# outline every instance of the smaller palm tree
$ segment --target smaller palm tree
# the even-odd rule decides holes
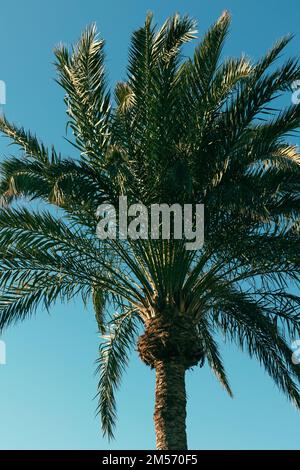
[[[1,118],[0,130],[22,149],[22,155],[5,158],[1,165],[1,193],[4,207],[0,212],[0,330],[26,318],[42,305],[49,309],[56,300],[69,300],[80,294],[85,302],[92,299],[101,338],[99,363],[99,409],[104,433],[112,438],[116,416],[115,394],[132,348],[137,347],[141,360],[156,371],[155,427],[158,449],[187,449],[185,372],[207,362],[227,392],[232,395],[217,342],[220,335],[235,343],[259,361],[278,386],[296,406],[300,406],[299,382],[300,370],[291,360],[290,338],[300,333],[299,260],[300,170],[298,149],[286,139],[300,125],[300,107],[293,105],[278,112],[272,103],[277,96],[292,88],[293,81],[300,79],[299,62],[290,59],[278,68],[269,69],[291,38],[282,38],[259,62],[253,63],[245,57],[219,60],[230,21],[229,13],[225,13],[203,37],[192,58],[182,59],[181,46],[195,38],[195,22],[187,17],[172,16],[158,30],[153,26],[152,15],[148,15],[144,26],[132,34],[127,81],[117,84],[113,101],[107,91],[102,40],[97,38],[95,27],[88,28],[71,52],[63,46],[56,49],[58,81],[64,89],[75,157],[65,158],[53,148],[47,148],[33,135]],[[127,196],[128,203],[159,204],[205,204],[205,244],[197,250],[186,250],[184,239],[178,240],[171,230],[170,239],[99,239],[96,235],[96,209],[102,202],[118,206],[118,196]],[[60,209],[59,216],[45,209],[34,210],[29,202],[36,199]],[[14,203],[25,198],[26,204],[20,207]]]

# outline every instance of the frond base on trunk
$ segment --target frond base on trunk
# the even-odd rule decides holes
[[[195,328],[191,321],[183,315],[173,315],[163,316],[163,315],[147,321],[145,333],[139,337],[138,344],[138,350],[140,357],[144,363],[148,365],[152,368],[155,368],[157,362],[168,362],[172,361],[183,365],[186,370],[196,365],[203,360],[203,351],[199,343],[199,339]]]

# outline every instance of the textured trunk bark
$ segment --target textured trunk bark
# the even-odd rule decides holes
[[[186,423],[186,401],[185,378],[185,368],[183,365],[171,360],[172,361],[158,361],[155,363],[156,377],[156,394],[154,418],[156,435],[156,448],[162,450],[183,450],[187,449]]]

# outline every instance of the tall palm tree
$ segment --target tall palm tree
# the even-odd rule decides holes
[[[92,299],[101,336],[99,363],[99,409],[104,433],[112,438],[116,417],[115,393],[128,362],[131,348],[137,347],[141,360],[156,371],[156,397],[154,417],[158,449],[187,449],[185,375],[187,370],[207,362],[227,392],[232,395],[217,343],[220,334],[257,358],[278,386],[296,406],[300,408],[300,368],[293,364],[289,340],[300,333],[300,297],[296,293],[300,282],[299,243],[300,187],[300,156],[287,139],[300,125],[300,106],[293,105],[281,110],[276,109],[276,97],[292,89],[293,82],[300,78],[300,68],[296,60],[289,59],[277,69],[274,63],[291,38],[282,38],[260,61],[252,62],[246,57],[221,59],[222,48],[230,23],[230,16],[226,11],[202,38],[190,59],[182,55],[182,46],[195,38],[195,22],[188,17],[172,16],[159,29],[154,26],[151,13],[143,26],[132,34],[127,80],[117,84],[113,100],[108,92],[104,63],[103,41],[97,37],[95,26],[88,27],[72,50],[60,45],[55,52],[59,83],[64,90],[74,158],[65,158],[52,147],[48,149],[32,134],[1,118],[0,130],[22,149],[21,154],[4,158],[1,165],[0,260],[0,329],[26,318],[42,305],[48,308],[58,299],[68,300],[80,294],[85,302]],[[184,239],[177,240],[172,230],[170,239],[100,239],[96,234],[97,219],[95,214],[100,203],[111,203],[117,208],[119,195],[127,196],[128,203],[159,204],[205,204],[205,243],[198,250],[186,250]],[[38,211],[29,204],[36,199],[44,202]],[[59,207],[59,213],[46,209],[46,204]],[[15,203],[25,197],[25,204]]]

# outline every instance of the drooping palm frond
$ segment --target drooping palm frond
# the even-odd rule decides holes
[[[228,381],[217,344],[215,340],[211,331],[211,327],[205,318],[202,318],[198,325],[198,329],[199,335],[203,349],[205,352],[205,356],[207,360],[209,365],[219,381],[224,388],[231,397],[234,397]]]
[[[300,371],[293,363],[291,359],[292,350],[287,344],[277,326],[265,316],[262,309],[256,304],[247,300],[245,295],[234,293],[234,300],[228,299],[221,308],[217,316],[217,322],[227,337],[231,340],[236,342],[243,350],[246,349],[250,355],[256,357],[266,370],[278,386],[295,405],[296,407],[300,408],[300,392],[298,384],[300,377]]]
[[[138,328],[134,312],[130,310],[122,315],[116,315],[111,324],[108,324],[108,334],[103,336],[104,340],[101,345],[99,351],[98,367],[96,373],[100,374],[99,387],[99,400],[98,411],[101,416],[103,433],[112,439],[114,435],[114,429],[116,417],[116,410],[115,391],[119,388],[121,380],[122,373],[128,364],[130,351],[134,345],[138,334]]]

